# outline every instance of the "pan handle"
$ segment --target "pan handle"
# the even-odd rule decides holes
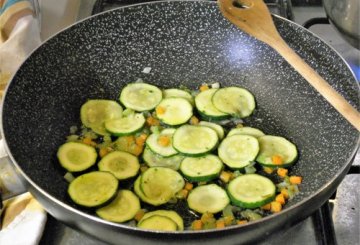
[[[27,190],[24,184],[25,181],[12,162],[5,149],[5,143],[3,137],[0,141],[0,210],[2,207],[2,201],[9,199],[18,195],[26,192]]]

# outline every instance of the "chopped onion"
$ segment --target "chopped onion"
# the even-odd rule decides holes
[[[67,172],[64,176],[64,179],[69,183],[71,183],[75,178],[71,172]]]
[[[145,67],[142,72],[146,74],[150,73],[151,69],[151,67]]]
[[[218,82],[216,82],[210,85],[212,87],[210,88],[216,89],[220,88],[220,83]]]

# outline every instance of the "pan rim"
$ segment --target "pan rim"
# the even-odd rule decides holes
[[[328,188],[332,183],[340,178],[348,167],[359,149],[360,145],[360,133],[358,133],[358,138],[354,148],[351,153],[350,157],[346,160],[346,164],[344,164],[330,180],[328,180],[327,184],[299,202],[289,207],[278,213],[267,216],[259,220],[250,222],[240,226],[238,225],[226,227],[222,229],[201,230],[197,231],[187,230],[183,231],[165,232],[159,231],[145,230],[123,224],[107,221],[93,215],[88,214],[69,205],[53,196],[40,187],[27,175],[23,171],[14,158],[9,149],[3,127],[3,109],[4,103],[1,103],[1,133],[5,141],[5,148],[12,162],[16,167],[28,183],[45,197],[70,212],[91,220],[98,223],[113,227],[120,228],[131,231],[147,233],[148,234],[172,234],[181,236],[184,235],[192,235],[214,233],[222,233],[226,231],[235,230],[247,227],[251,227],[263,223],[281,216],[285,216],[290,213],[293,209],[299,208],[305,206],[312,199]],[[56,37],[60,33],[80,23],[111,11],[117,11],[118,9],[129,8],[141,5],[146,5],[164,3],[184,2],[183,0],[176,0],[172,1],[163,0],[136,4],[105,11],[99,14],[93,15],[71,25],[48,38],[37,48],[32,51],[22,63],[20,67],[26,62],[30,56],[51,39]],[[356,78],[354,73],[350,68],[349,64],[345,60],[332,46],[328,44],[320,37],[298,24],[277,15],[272,15],[277,18],[303,29],[307,34],[312,35],[321,41],[337,55],[343,62],[351,73],[356,82]],[[2,102],[6,101],[7,91],[18,72],[16,72],[12,77],[5,90],[5,95]],[[218,4],[215,2],[206,1],[200,0],[187,0],[186,2],[191,2],[211,4]],[[358,94],[358,98],[360,98],[360,86],[357,81]]]

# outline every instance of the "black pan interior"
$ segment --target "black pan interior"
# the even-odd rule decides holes
[[[245,120],[245,124],[260,128],[266,133],[287,137],[298,146],[300,153],[299,161],[290,171],[304,177],[300,194],[287,205],[291,206],[313,195],[334,179],[349,162],[358,144],[359,134],[271,48],[245,34],[222,17],[215,3],[180,1],[145,4],[114,10],[86,20],[60,33],[46,42],[29,57],[19,70],[8,88],[3,107],[3,132],[12,157],[31,181],[54,197],[71,205],[66,198],[67,183],[63,178],[64,171],[59,167],[55,156],[58,146],[64,142],[71,126],[80,125],[79,114],[80,107],[87,99],[104,98],[117,100],[122,86],[139,78],[164,88],[186,86],[193,89],[203,82],[220,82],[222,86],[237,85],[248,89],[256,96],[257,108],[254,114]],[[295,50],[350,102],[359,109],[359,87],[351,72],[337,53],[314,35],[294,24],[274,16],[277,28],[288,44]],[[149,74],[141,73],[145,67],[152,67]]]

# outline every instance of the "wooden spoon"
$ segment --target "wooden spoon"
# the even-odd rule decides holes
[[[360,113],[353,107],[334,89],[314,70],[286,44],[278,32],[268,9],[265,3],[261,0],[218,0],[218,4],[223,15],[231,22],[242,30],[272,47],[274,49],[297,71],[345,118],[360,132]]]

